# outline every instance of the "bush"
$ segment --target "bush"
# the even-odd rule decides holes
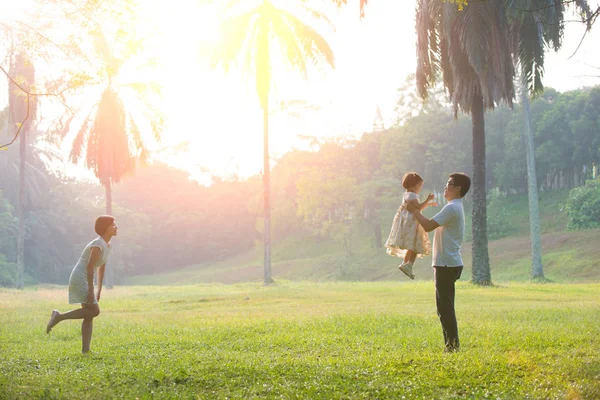
[[[17,279],[17,266],[15,263],[7,262],[5,256],[2,254],[0,254],[0,287],[15,287]]]
[[[493,192],[488,194],[487,219],[487,228],[489,239],[497,239],[508,236],[515,230],[510,221],[511,214],[506,204],[506,196]]]
[[[600,227],[600,177],[596,179],[588,181],[584,186],[576,188],[570,191],[569,198],[567,201],[566,208],[568,219],[567,229],[572,230],[598,228]]]

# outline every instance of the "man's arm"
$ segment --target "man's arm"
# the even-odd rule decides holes
[[[428,219],[422,215],[418,209],[412,205],[408,204],[408,211],[412,212],[419,224],[421,224],[425,231],[429,232],[441,226],[446,226],[457,218],[455,207],[450,206],[450,204],[445,205],[442,210],[432,217],[432,219]]]
[[[422,215],[420,211],[418,210],[414,212],[413,213],[413,214],[418,222],[423,228],[426,232],[430,232],[434,230],[440,226],[437,222],[431,219],[429,219]]]

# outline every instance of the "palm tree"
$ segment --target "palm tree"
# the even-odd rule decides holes
[[[270,171],[268,134],[269,130],[269,96],[272,85],[272,54],[277,44],[285,60],[295,68],[306,75],[308,63],[316,63],[320,59],[324,59],[327,64],[334,68],[334,58],[332,50],[327,42],[316,30],[289,11],[277,7],[269,0],[262,0],[258,2],[246,1],[235,2],[227,8],[230,16],[222,23],[226,41],[216,51],[213,62],[224,67],[226,71],[240,59],[246,71],[254,73],[256,89],[263,115],[264,166],[263,171],[264,197],[264,284],[272,283],[271,272],[270,203]],[[317,19],[326,19],[323,14],[315,10],[304,8],[308,13]]]
[[[486,194],[486,171],[484,113],[484,109],[493,109],[501,100],[512,106],[514,95],[513,80],[515,73],[510,42],[506,32],[508,26],[504,11],[504,2],[498,1],[472,2],[460,12],[455,5],[436,0],[418,0],[416,13],[417,39],[417,87],[422,98],[427,98],[427,91],[436,81],[440,72],[455,110],[455,115],[460,111],[471,114],[473,129],[473,174],[472,194],[473,202],[472,225],[473,246],[472,259],[472,282],[484,285],[491,284],[488,249]]]
[[[92,93],[94,89],[103,90],[98,101],[84,105],[89,107],[72,143],[70,155],[70,160],[74,163],[84,161],[86,167],[91,170],[105,188],[106,213],[112,216],[112,185],[119,182],[124,176],[133,173],[137,162],[145,162],[148,152],[147,148],[148,138],[144,137],[138,126],[139,121],[144,124],[154,133],[154,140],[160,141],[163,121],[161,114],[150,101],[152,95],[160,95],[160,86],[150,82],[130,82],[121,78],[120,73],[127,60],[126,58],[117,58],[107,42],[102,32],[96,32],[95,39],[96,49],[103,62],[99,76],[103,79],[94,87],[85,88]],[[63,139],[70,131],[71,122],[80,114],[72,113],[65,123],[62,131]],[[112,279],[114,272],[107,266],[107,286],[112,288]],[[125,98],[128,102],[126,108]]]
[[[416,13],[418,41],[417,46],[417,85],[423,98],[427,98],[427,89],[433,85],[440,73],[456,112],[460,111],[471,113],[473,126],[473,266],[472,281],[479,284],[491,284],[487,243],[484,109],[493,109],[499,102],[504,101],[511,107],[515,93],[515,63],[521,66],[524,85],[534,92],[542,89],[543,58],[546,43],[552,44],[555,50],[559,48],[564,18],[564,3],[540,0],[536,1],[514,0],[475,2],[465,5],[461,12],[458,0],[459,7],[437,0],[419,0]],[[576,5],[583,11],[590,13],[585,0],[575,0]],[[541,262],[534,269],[534,276],[541,274]],[[535,179],[530,170],[531,185]],[[532,197],[531,203],[537,204],[537,199]],[[533,159],[533,147],[530,152]]]
[[[543,91],[542,78],[544,70],[544,57],[548,46],[557,51],[561,47],[566,7],[564,3],[551,0],[539,0],[525,4],[521,1],[507,1],[507,13],[511,26],[510,33],[512,37],[513,51],[520,67],[521,96],[524,116],[524,128],[522,132],[526,150],[530,230],[532,253],[532,267],[531,274],[533,280],[545,281],[542,261],[539,214],[538,188],[535,163],[535,149],[531,125],[529,98],[530,94],[535,96]],[[574,5],[582,15],[590,15],[590,10],[586,0],[577,0]],[[587,29],[591,29],[591,19],[587,20]]]
[[[24,279],[25,269],[24,264],[25,242],[26,194],[26,168],[27,164],[26,159],[28,134],[32,126],[32,121],[35,117],[37,106],[37,100],[35,96],[28,96],[14,82],[9,82],[9,128],[17,130],[22,122],[19,139],[18,188],[18,203],[17,212],[19,224],[18,226],[17,247],[17,288],[22,289],[24,286]],[[35,80],[35,69],[32,63],[24,53],[20,52],[15,55],[10,65],[9,75],[26,91],[30,92]]]

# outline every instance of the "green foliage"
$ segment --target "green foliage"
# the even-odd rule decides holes
[[[511,214],[505,205],[507,197],[496,192],[491,192],[488,197],[487,220],[488,235],[490,239],[496,239],[508,236],[516,230],[512,224],[511,226]]]
[[[258,284],[181,286],[116,288],[103,294],[101,316],[95,321],[91,354],[80,355],[81,333],[79,321],[62,321],[49,335],[41,334],[53,307],[66,312],[66,289],[0,290],[0,371],[0,397],[10,399],[69,398],[328,398],[405,398],[595,399],[600,396],[600,354],[600,337],[595,334],[600,316],[599,284],[571,285],[514,284],[483,289],[464,282],[457,283],[458,317],[462,349],[456,354],[443,354],[442,332],[435,310],[431,283],[279,283],[268,288]]]
[[[583,229],[596,228],[600,227],[600,178],[588,181],[585,186],[579,187],[572,190],[566,205],[567,214],[569,219],[568,228],[572,230]]]
[[[15,287],[17,282],[17,264],[15,263],[7,262],[6,257],[2,254],[0,254],[0,287]]]
[[[18,230],[18,221],[15,214],[14,208],[3,195],[2,191],[0,191],[0,287],[12,287],[16,285],[17,273],[17,264],[8,260],[16,261],[16,241]]]
[[[417,170],[425,179],[424,193],[435,191],[438,197],[450,171],[471,172],[471,126],[467,118],[461,117],[456,121],[441,99],[433,99],[412,117],[402,112],[401,124],[381,132],[368,133],[356,141],[331,140],[315,143],[315,151],[290,151],[278,159],[272,170],[272,218],[274,274],[292,277],[318,277],[322,279],[381,279],[383,267],[394,261],[384,255],[379,257],[394,214],[400,204],[403,191],[399,180],[404,172]],[[121,230],[115,241],[113,260],[118,271],[116,283],[131,276],[173,272],[191,265],[209,269],[201,279],[214,280],[209,270],[223,260],[232,259],[241,268],[262,263],[262,256],[252,250],[262,245],[262,181],[259,175],[244,180],[215,178],[211,186],[203,186],[191,181],[186,173],[161,164],[149,164],[114,188],[114,212]],[[55,177],[34,156],[40,151],[31,146],[30,153],[32,182],[29,197],[33,209],[26,221],[25,271],[36,281],[64,284],[83,247],[94,237],[93,219],[104,212],[102,189],[94,185]],[[531,104],[540,190],[540,203],[543,233],[562,231],[568,222],[558,203],[566,203],[566,189],[591,176],[600,129],[584,129],[592,119],[599,99],[600,88],[563,93],[549,89]],[[492,239],[528,235],[525,156],[521,142],[522,114],[501,108],[486,114],[488,187],[493,189],[488,210],[489,235]],[[0,177],[4,197],[0,198],[0,251],[9,263],[16,260],[16,222],[14,208],[18,197],[16,187],[9,178],[17,174],[8,168]],[[568,150],[562,157],[582,157],[581,172],[576,178],[574,163],[566,163],[552,156]],[[465,202],[467,218],[467,241],[470,237],[470,200],[468,196]],[[0,155],[0,162],[13,160],[12,149]],[[559,136],[569,133],[570,147]],[[432,216],[436,209],[427,209],[425,215]],[[587,263],[594,258],[586,256],[582,260]]]

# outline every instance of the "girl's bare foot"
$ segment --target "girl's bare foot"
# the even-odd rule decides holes
[[[54,326],[56,323],[56,317],[60,314],[57,310],[53,310],[49,321],[47,325],[46,332],[48,334]]]

